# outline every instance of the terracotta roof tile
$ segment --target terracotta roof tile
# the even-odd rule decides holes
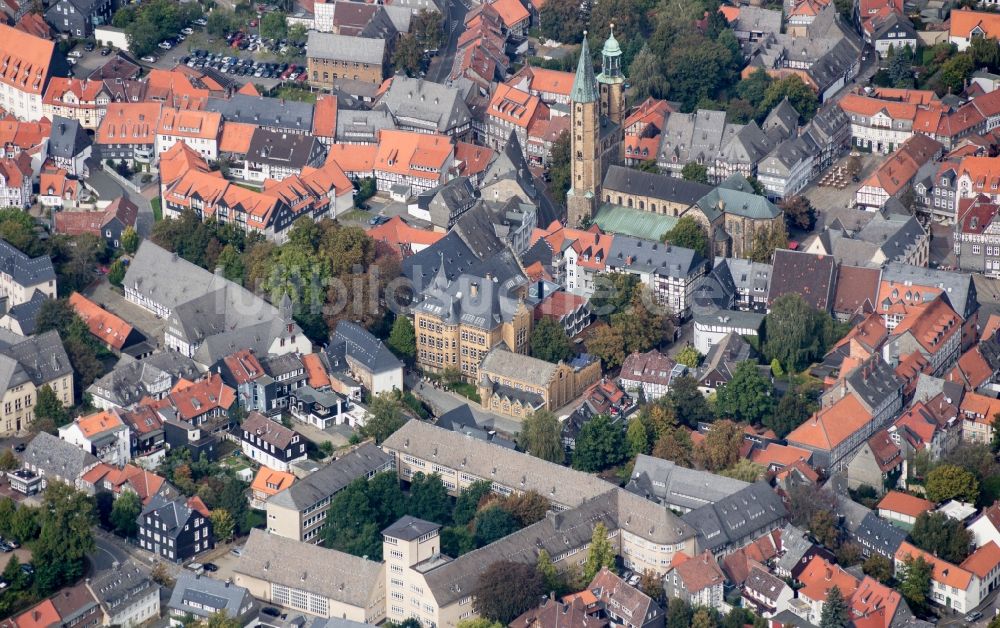
[[[908,558],[922,558],[932,566],[932,580],[942,584],[950,586],[963,591],[967,591],[971,584],[973,574],[967,570],[936,557],[929,553],[918,548],[907,542],[903,542],[895,554],[896,561],[903,562]]]
[[[878,510],[885,510],[917,518],[919,515],[934,509],[934,503],[918,497],[897,491],[893,490],[887,492],[877,505]]]
[[[133,327],[128,323],[77,292],[73,292],[68,299],[69,304],[87,325],[91,333],[105,344],[120,351],[133,332]]]

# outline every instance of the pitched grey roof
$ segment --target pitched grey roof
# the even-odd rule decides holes
[[[439,524],[419,519],[410,515],[406,515],[395,522],[382,531],[383,535],[407,541],[413,541],[424,535],[432,532],[441,528]]]
[[[117,569],[102,572],[92,579],[89,586],[105,611],[113,617],[124,612],[139,599],[148,596],[161,588],[151,578],[148,570],[130,558]]]
[[[776,560],[776,566],[781,570],[791,573],[796,566],[809,549],[813,547],[813,543],[807,538],[807,533],[798,528],[790,523],[787,523],[781,530],[781,544],[783,552]]]
[[[164,535],[175,538],[183,532],[183,527],[189,520],[194,512],[184,497],[178,497],[171,499],[167,496],[158,493],[145,505],[139,517],[141,519],[150,514],[155,515],[166,528],[158,528]]]
[[[40,311],[42,306],[49,298],[39,290],[35,290],[32,295],[29,301],[10,307],[5,316],[10,316],[12,320],[17,322],[21,333],[27,337],[35,333],[37,317]]]
[[[737,310],[721,310],[695,312],[694,318],[696,322],[707,325],[724,325],[730,328],[749,329],[760,329],[764,319],[765,314],[756,312],[748,312]]]
[[[359,110],[339,109],[337,113],[336,128],[336,142],[355,143],[362,142],[373,143],[377,141],[379,131],[385,129],[395,129],[396,125],[390,112],[381,110]]]
[[[314,31],[309,31],[307,43],[307,57],[380,65],[385,57],[385,40],[357,37]]]
[[[192,380],[200,376],[200,370],[194,361],[180,353],[168,350],[156,353],[142,360],[132,360],[128,358],[122,358],[113,370],[94,382],[87,391],[122,407],[128,407],[154,392],[151,387],[155,385],[157,393],[161,392],[158,388],[166,382],[168,388],[182,378]]]
[[[780,527],[787,518],[787,510],[782,500],[765,480],[750,485],[733,494],[685,514],[681,518],[699,533],[699,547],[715,551],[726,545],[739,542],[746,537],[769,526]]]
[[[187,570],[183,570],[178,574],[168,605],[169,610],[192,614],[197,617],[207,618],[216,610],[224,610],[230,619],[241,617],[247,606],[254,602],[246,588],[211,578],[197,575]]]
[[[90,145],[91,141],[78,121],[60,116],[54,116],[50,134],[48,149],[50,156],[68,159],[74,158]]]
[[[690,162],[708,163],[714,160],[724,146],[742,129],[742,125],[725,123],[726,113],[722,111],[700,109],[692,113],[672,113],[668,114],[659,147],[658,161],[662,164],[675,164],[678,168]]]
[[[91,454],[74,445],[45,432],[40,432],[28,444],[21,456],[22,463],[38,469],[46,476],[58,476],[72,482],[88,469],[98,463],[98,459]]]
[[[646,273],[675,278],[687,278],[707,261],[692,249],[621,235],[615,235],[606,262],[609,268],[617,271]]]
[[[338,321],[327,350],[338,352],[359,362],[375,374],[388,372],[402,367],[402,362],[386,347],[384,343],[361,326],[349,321]]]
[[[22,338],[11,333],[10,338],[0,336],[0,354],[15,361],[36,386],[40,386],[57,378],[72,374],[72,367],[58,334],[54,329],[28,338]]]
[[[799,114],[786,96],[780,103],[769,112],[762,125],[762,130],[771,138],[779,141],[793,137],[798,127]]]
[[[718,501],[747,487],[749,483],[707,472],[681,467],[670,461],[642,454],[636,458],[631,479],[624,489],[670,508],[687,511],[696,509],[713,502]]]
[[[773,266],[768,294],[768,305],[784,294],[797,293],[811,306],[822,311],[829,311],[833,304],[833,296],[835,285],[836,261],[832,256],[815,255],[808,253],[777,248],[773,257]]]
[[[151,301],[158,303],[171,310],[179,305],[203,296],[223,285],[224,279],[147,240],[143,240],[129,266],[122,284],[135,290]],[[184,281],[177,281],[177,277],[183,277]]]
[[[451,180],[439,186],[418,194],[416,201],[417,205],[430,213],[431,221],[436,227],[447,230],[453,225],[460,215],[469,210],[479,196],[469,177],[462,176]]]
[[[48,256],[42,256],[31,258],[23,253],[4,239],[0,238],[0,272],[11,277],[13,281],[22,286],[33,286],[49,281],[55,282],[56,276],[51,260]]]
[[[550,381],[556,371],[557,365],[552,363],[525,355],[511,352],[502,346],[498,346],[488,352],[482,362],[479,370],[483,377],[497,378],[508,378],[518,380],[524,380],[542,384]]]
[[[899,547],[907,538],[906,532],[889,522],[882,519],[874,512],[868,512],[863,519],[860,526],[854,531],[854,535],[857,540],[868,547],[887,557],[894,556]]]
[[[299,169],[312,165],[318,165],[317,161],[325,154],[325,149],[322,144],[317,138],[310,134],[287,133],[258,127],[253,133],[247,153],[247,160],[252,162],[268,164],[280,167]]]
[[[666,175],[641,171],[617,165],[610,165],[604,179],[603,186],[604,191],[620,191],[625,193],[647,195],[668,202],[692,206],[701,198],[711,191],[711,186]]]
[[[253,124],[264,127],[274,127],[307,132],[311,132],[315,105],[311,103],[285,100],[276,98],[247,96],[243,94],[234,94],[231,99],[209,98],[204,110],[222,113],[223,120]]]
[[[368,477],[390,467],[392,459],[375,445],[367,443],[344,455],[295,483],[286,489],[269,498],[268,503],[283,507],[301,510],[335,494],[359,477]]]
[[[443,133],[464,125],[470,124],[472,115],[458,89],[422,79],[398,75],[393,78],[390,86],[379,100],[378,106],[387,109],[398,122],[406,126],[416,126]]]
[[[272,534],[260,529],[253,529],[233,572],[252,578],[299,589],[353,606],[367,607],[368,600],[383,575],[382,563],[307,543],[303,543]]]
[[[253,410],[242,423],[240,428],[260,438],[263,443],[272,445],[279,450],[284,450],[290,445],[297,432]]]

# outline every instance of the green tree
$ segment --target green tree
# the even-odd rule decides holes
[[[566,333],[565,328],[555,319],[544,315],[535,325],[530,338],[531,353],[533,357],[553,363],[568,360],[574,355],[570,340]]]
[[[442,17],[439,12],[423,9],[412,16],[411,30],[415,35],[419,43],[427,50],[439,48],[444,42],[444,29]]]
[[[706,231],[698,221],[689,216],[682,216],[676,223],[673,228],[665,233],[662,237],[663,241],[676,246],[692,249],[705,258],[709,257],[710,245]],[[692,163],[685,166],[685,171],[690,166],[698,166]]]
[[[123,491],[120,495],[114,502],[109,518],[110,522],[114,528],[115,533],[123,537],[129,538],[134,537],[138,529],[137,519],[142,511],[142,504],[137,494],[131,491]]]
[[[10,535],[23,544],[36,538],[39,533],[41,524],[40,521],[41,513],[39,509],[21,504],[14,512],[11,518],[10,529],[9,531]]]
[[[368,408],[368,417],[364,426],[360,429],[360,433],[366,437],[375,439],[376,443],[380,444],[397,430],[403,426],[408,419],[403,413],[402,405],[397,396],[390,393],[383,393],[374,398]]]
[[[236,248],[231,244],[225,244],[217,259],[216,265],[222,269],[223,274],[226,278],[239,284],[243,284],[244,266],[242,256]]]
[[[836,516],[830,510],[824,509],[820,509],[815,511],[809,521],[809,530],[819,542],[829,549],[836,550],[840,547],[840,532],[838,528]]]
[[[911,539],[915,545],[951,563],[959,564],[967,558],[973,543],[972,534],[958,521],[940,512],[924,512],[918,516],[910,533]]]
[[[382,553],[381,531],[405,513],[405,499],[400,490],[396,476],[393,472],[385,472],[377,475],[370,480],[358,478],[337,494],[333,499],[328,510],[327,521],[322,533],[325,546],[359,556],[367,556],[375,560],[381,559]]]
[[[2,572],[2,578],[9,586],[12,591],[20,591],[25,589],[29,583],[28,575],[21,569],[21,563],[16,554],[12,554],[10,559]]]
[[[480,480],[471,484],[462,491],[457,498],[453,512],[453,518],[456,525],[464,526],[473,520],[475,516],[481,501],[492,493],[492,486],[490,481],[486,480]]]
[[[656,347],[673,334],[673,327],[666,312],[657,306],[647,287],[641,286],[638,292],[634,294],[632,300],[627,308],[611,315],[611,327],[621,335],[625,353],[644,352]]]
[[[570,44],[578,43],[586,26],[583,15],[580,10],[580,5],[573,0],[555,0],[551,3],[545,2],[539,10],[539,26],[541,34],[545,37],[560,42]]]
[[[965,84],[973,69],[973,62],[971,56],[966,53],[959,53],[954,55],[944,62],[937,77],[941,89],[947,93],[956,94],[960,93],[964,90]]]
[[[719,475],[751,483],[761,480],[766,472],[764,467],[745,458],[741,458],[733,466],[721,471]]]
[[[57,428],[66,425],[69,421],[69,413],[50,386],[47,383],[38,390],[35,408],[35,418],[39,421],[47,420],[52,422],[52,427]]]
[[[687,601],[682,598],[674,597],[669,600],[666,617],[666,624],[667,628],[690,628],[693,615],[693,611]]]
[[[47,595],[64,585],[75,581],[83,575],[86,555],[95,549],[92,529],[97,520],[92,498],[60,482],[50,482],[44,492],[39,516],[40,530],[33,547],[33,562],[36,568],[35,584],[40,594]]]
[[[471,531],[465,526],[450,526],[442,528],[441,533],[441,550],[443,554],[455,558],[476,549],[476,541]]]
[[[548,189],[551,197],[561,204],[565,203],[565,197],[571,185],[571,169],[570,165],[571,149],[571,139],[568,131],[563,131],[553,143],[550,156]]]
[[[695,428],[700,422],[709,422],[714,420],[715,416],[705,397],[698,389],[698,381],[688,375],[671,380],[671,385],[666,396],[667,405],[672,410],[678,422],[689,427]]]
[[[914,87],[913,56],[912,50],[908,44],[902,49],[897,51],[895,47],[891,48],[888,55],[886,72],[892,87],[905,89]]]
[[[665,460],[669,460],[683,467],[691,468],[693,464],[694,448],[690,433],[687,429],[680,427],[669,430],[662,434],[655,444],[651,455]]]
[[[646,43],[632,62],[629,73],[633,91],[632,95],[636,102],[641,102],[647,98],[663,98],[670,92],[670,86],[666,79],[661,59],[655,55]]]
[[[494,622],[483,618],[475,618],[471,619],[460,620],[455,628],[504,628],[504,626],[498,622]]]
[[[717,628],[716,616],[712,609],[701,607],[694,611],[691,622],[691,628]]]
[[[518,443],[525,451],[538,458],[560,464],[564,461],[565,452],[561,436],[561,424],[552,412],[545,410],[538,410],[526,418],[522,424],[522,430],[518,437]]]
[[[846,628],[851,625],[850,617],[847,604],[838,586],[835,585],[828,590],[825,603],[822,610],[820,622],[820,628]]]
[[[764,330],[763,353],[768,360],[777,359],[786,370],[800,370],[825,354],[826,350],[836,339],[836,330],[832,319],[827,313],[814,310],[799,294],[789,293],[775,299],[764,321]]]
[[[399,356],[411,362],[416,354],[416,334],[412,323],[409,318],[403,315],[398,315],[394,322],[387,343],[389,347]]]
[[[620,426],[612,423],[609,416],[601,414],[591,419],[584,424],[577,436],[572,461],[573,468],[589,472],[597,472],[620,463],[626,458],[628,453],[623,432]]]
[[[475,530],[474,534],[476,545],[482,547],[507,536],[521,528],[518,522],[509,512],[497,506],[492,506],[480,511],[475,520]]]
[[[272,11],[264,14],[260,20],[259,27],[261,36],[270,39],[286,39],[288,32],[287,17],[283,12],[277,11]]]
[[[740,98],[744,100],[756,110],[760,110],[764,99],[768,89],[775,80],[762,68],[756,70],[736,85],[736,92]]]
[[[482,572],[473,590],[474,608],[482,617],[506,625],[536,604],[539,597],[545,593],[543,580],[533,564],[497,560]]]
[[[753,237],[753,244],[748,256],[751,261],[763,263],[771,263],[775,250],[787,247],[789,238],[784,222],[780,222],[770,227],[762,227],[756,230]]]
[[[688,162],[683,168],[681,172],[682,178],[686,180],[706,184],[708,184],[708,171],[706,166],[695,162]]]
[[[605,321],[610,321],[612,316],[628,308],[633,301],[640,288],[640,281],[636,275],[629,273],[598,273],[594,278],[594,293],[590,301],[591,311]]]
[[[525,527],[539,521],[544,518],[546,513],[551,507],[549,500],[536,491],[530,490],[523,493],[512,494],[505,497],[499,502],[499,506],[513,516],[517,521],[520,527]]]
[[[17,208],[2,208],[0,212],[0,239],[5,240],[23,253],[33,257],[44,254],[43,246],[36,232],[38,226],[30,214]]]
[[[606,369],[612,369],[622,364],[625,358],[625,340],[621,330],[611,325],[597,325],[588,338],[587,347],[590,353],[602,361]]]
[[[922,613],[926,611],[930,592],[932,571],[931,565],[921,557],[914,558],[908,555],[900,571],[897,589],[903,596],[911,608],[916,613]]]
[[[212,523],[214,533],[217,539],[226,542],[232,539],[235,529],[235,523],[231,514],[226,509],[217,508],[211,512],[210,518]]]
[[[444,525],[450,521],[451,505],[447,490],[438,474],[427,475],[419,472],[412,477],[408,510],[410,514],[418,518]]]
[[[787,434],[800,425],[809,417],[813,410],[813,405],[808,397],[796,387],[787,391],[778,402],[773,413],[763,418],[762,422],[764,426],[774,431],[779,438],[784,438]]]
[[[134,255],[138,248],[139,242],[139,237],[135,229],[131,225],[126,227],[121,236],[120,242],[122,250],[129,255]]]
[[[884,584],[890,581],[893,575],[892,571],[893,567],[889,559],[878,553],[874,553],[861,565],[864,573]]]
[[[693,369],[699,366],[703,357],[693,346],[686,346],[678,352],[675,356],[677,362]]]
[[[816,220],[815,210],[808,198],[800,195],[784,198],[779,205],[782,210],[785,218],[787,228],[791,229],[794,228],[806,231],[810,231],[814,228]]]
[[[392,62],[396,70],[405,72],[409,76],[415,76],[420,70],[423,57],[423,48],[414,34],[405,34],[399,39],[392,57]]]
[[[710,471],[716,472],[734,466],[739,458],[739,453],[743,440],[743,428],[729,419],[715,421],[705,436],[704,440],[694,448],[694,460],[700,466]]]
[[[0,455],[0,471],[11,471],[17,468],[19,465],[17,458],[10,448],[5,448]]]
[[[764,115],[787,98],[789,102],[796,110],[804,120],[810,120],[815,114],[818,107],[818,98],[815,91],[803,82],[799,76],[793,74],[772,82],[766,89],[759,111]]]
[[[739,422],[747,422],[759,426],[765,418],[772,415],[774,408],[774,388],[771,382],[761,374],[755,363],[748,361],[742,361],[738,365],[730,381],[717,389],[716,404],[716,413],[720,416],[732,418]]]
[[[563,585],[563,581],[558,570],[552,562],[549,554],[544,548],[539,551],[536,561],[536,570],[542,578],[544,586],[546,591],[552,591],[561,592]]]
[[[17,507],[16,503],[10,497],[0,497],[0,535],[5,536],[12,536],[12,523]]]
[[[701,100],[712,98],[722,89],[732,83],[736,76],[736,64],[742,61],[739,44],[732,32],[727,29],[714,41],[701,34],[697,29],[688,28],[677,37],[664,61],[665,74],[670,86],[669,98],[680,102],[684,111],[693,111]]]
[[[118,287],[121,287],[127,269],[124,263],[121,259],[118,259],[113,262],[109,268],[108,275],[108,279],[111,284]]]
[[[971,503],[975,503],[979,493],[979,484],[973,473],[955,465],[943,464],[930,471],[927,475],[925,486],[927,497],[934,502],[941,502],[954,499]]]
[[[605,567],[614,573],[616,554],[608,537],[608,530],[602,522],[598,522],[594,528],[584,568],[584,580],[590,582]]]
[[[629,456],[633,457],[639,454],[648,454],[652,445],[652,440],[650,431],[645,424],[642,414],[638,414],[629,420],[626,435],[626,439]]]
[[[210,615],[207,621],[207,628],[242,628],[243,623],[234,618],[230,617],[225,609],[214,612]]]

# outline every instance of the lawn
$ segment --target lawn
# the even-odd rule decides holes
[[[150,200],[154,221],[159,221],[163,220],[161,203],[161,198],[157,196]]]
[[[317,99],[317,94],[307,89],[289,86],[283,86],[275,90],[274,97],[280,98],[292,101],[300,101],[310,103],[315,103]]]
[[[454,383],[445,384],[446,388],[475,402],[481,403],[481,399],[474,384],[463,382],[452,382]]]

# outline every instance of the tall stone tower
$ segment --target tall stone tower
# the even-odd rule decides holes
[[[621,70],[621,60],[622,52],[613,32],[614,24],[610,25],[611,32],[602,49],[602,70],[596,79],[599,85],[601,109],[601,114],[605,116],[616,125],[621,126],[625,117],[625,102],[624,89],[625,79]]]
[[[592,64],[585,31],[578,66],[570,95],[572,111],[571,116],[571,177],[570,188],[567,194],[567,224],[575,228],[592,217],[599,197],[600,178],[602,173],[599,146],[601,131],[597,84]]]

